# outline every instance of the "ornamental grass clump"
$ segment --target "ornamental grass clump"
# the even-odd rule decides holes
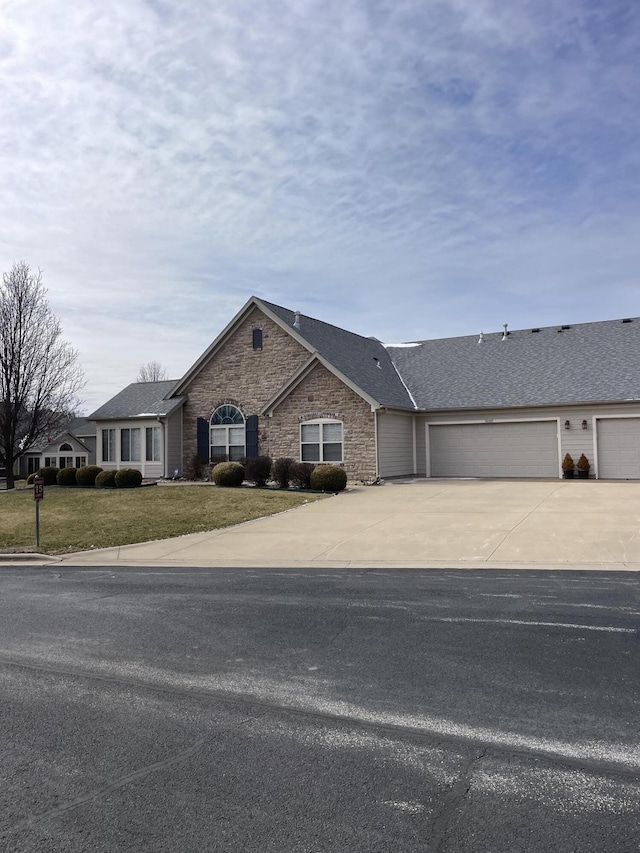
[[[245,461],[245,479],[250,482],[254,483],[256,487],[265,487],[270,478],[271,474],[272,462],[271,457],[267,456],[256,456],[258,457],[248,458]]]
[[[240,463],[234,462],[223,462],[214,466],[212,473],[212,479],[216,485],[224,487],[240,487],[244,481],[245,473],[244,467]]]
[[[116,488],[115,476],[117,472],[114,470],[102,470],[97,476],[95,480],[95,487],[100,489],[111,488]]]
[[[103,469],[96,465],[86,465],[88,466],[83,466],[77,469],[76,474],[76,481],[77,485],[85,487],[93,487],[97,476]]]
[[[116,487],[121,489],[128,488],[136,488],[140,486],[142,482],[142,475],[140,471],[132,468],[125,468],[117,471],[114,479]]]
[[[312,489],[320,491],[338,492],[345,489],[347,484],[347,476],[345,471],[341,468],[329,465],[319,465],[313,470],[310,480]]]
[[[76,477],[77,468],[73,467],[66,467],[59,470],[56,477],[57,485],[62,486],[77,486]]]

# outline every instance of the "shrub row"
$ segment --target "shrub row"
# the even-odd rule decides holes
[[[27,485],[32,485],[36,474],[44,479],[44,485],[76,486],[103,488],[132,488],[139,487],[142,482],[142,475],[140,471],[128,468],[117,471],[109,470],[104,470],[100,467],[95,465],[88,465],[77,469],[72,467],[68,467],[61,469],[49,466],[40,469],[27,477]]]
[[[258,487],[265,487],[270,480],[275,480],[279,487],[285,489],[292,485],[302,489],[337,492],[343,490],[347,483],[346,472],[342,468],[330,465],[314,465],[310,463],[299,463],[288,457],[277,459],[274,463],[269,456],[261,456],[245,460],[244,465],[237,462],[221,462],[213,467],[211,476],[216,485],[227,487],[238,487],[245,481],[252,482]]]

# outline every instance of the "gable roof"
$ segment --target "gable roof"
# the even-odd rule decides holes
[[[38,455],[51,451],[53,452],[58,450],[61,444],[68,442],[70,438],[77,444],[81,446],[87,453],[91,453],[90,449],[80,437],[68,430],[67,429],[50,440],[42,441],[30,447],[24,454],[26,456],[35,454]]]
[[[167,416],[176,410],[185,402],[186,398],[181,396],[166,398],[176,384],[177,380],[164,380],[166,381],[132,383],[87,417],[92,420],[115,420],[148,417],[160,417]]]
[[[81,437],[96,436],[96,426],[94,422],[86,418],[79,417],[73,419],[67,427],[68,432],[77,437]]]
[[[388,346],[387,350],[421,409],[463,409],[534,406],[573,403],[615,402],[640,399],[640,318],[631,318],[626,321],[616,320],[524,330],[510,331],[504,341],[502,332],[484,335],[480,344],[478,335],[416,342],[413,346]]]
[[[410,395],[383,344],[375,338],[367,338],[313,318],[300,314],[297,332],[323,360],[326,365],[334,367],[370,398],[385,407],[414,408]],[[257,300],[281,320],[281,325],[292,330],[297,312],[268,302]]]
[[[171,394],[179,394],[185,390],[191,380],[224,343],[230,333],[235,330],[255,306],[286,332],[322,364],[375,407],[414,408],[412,400],[387,351],[380,341],[373,338],[367,338],[301,314],[299,318],[299,328],[294,327],[296,312],[252,296],[207,349],[172,389]]]

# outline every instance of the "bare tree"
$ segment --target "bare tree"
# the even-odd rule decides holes
[[[3,273],[0,289],[0,458],[7,471],[7,489],[14,486],[13,464],[26,451],[37,443],[60,431],[79,404],[77,394],[84,382],[76,351],[61,338],[61,324],[51,311],[40,271],[33,273],[26,262],[14,263],[10,273]]]
[[[169,379],[166,371],[158,361],[151,361],[141,366],[136,379],[137,382],[152,382]]]

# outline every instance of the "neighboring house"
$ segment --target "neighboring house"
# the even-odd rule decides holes
[[[184,471],[195,455],[207,461],[259,455],[342,465],[351,481],[371,482],[378,477],[561,477],[561,460],[568,451],[576,460],[582,452],[590,459],[592,476],[622,479],[640,479],[640,318],[518,331],[388,345],[252,297],[183,377],[177,383],[149,383],[170,429],[163,439],[177,449],[179,423],[182,451],[164,459],[164,475]],[[114,446],[113,466],[131,462],[116,456],[134,423],[149,416],[149,404],[118,406],[116,401],[136,395],[134,384],[89,417],[99,422],[98,464],[108,467],[99,449]],[[106,417],[121,421],[106,425]]]
[[[97,433],[96,463],[104,469],[134,468],[140,470],[145,478],[158,478],[171,475],[175,469],[183,470],[182,438],[182,410],[184,398],[176,395],[168,399],[168,395],[176,384],[176,380],[155,382],[132,383],[89,416],[95,422]]]
[[[88,464],[95,464],[96,425],[84,418],[75,418],[62,433],[47,441],[31,448],[23,454],[17,462],[17,472],[19,476],[25,477],[41,468],[50,466],[59,468],[70,467],[81,467]]]

